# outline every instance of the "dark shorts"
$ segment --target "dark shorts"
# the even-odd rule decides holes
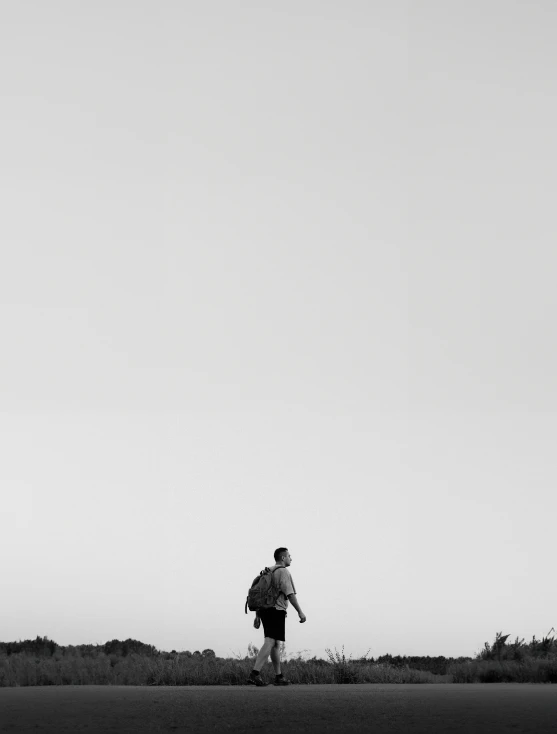
[[[278,610],[274,608],[260,610],[260,616],[263,626],[264,632],[264,636],[272,638],[276,640],[285,641],[285,627],[286,611],[282,610]]]

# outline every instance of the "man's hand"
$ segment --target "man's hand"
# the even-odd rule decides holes
[[[299,614],[300,619],[300,623],[306,622],[306,617],[303,613],[298,603],[297,598],[295,593],[290,593],[287,598]]]

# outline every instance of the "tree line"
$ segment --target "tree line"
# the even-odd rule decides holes
[[[37,657],[48,658],[58,653],[64,654],[68,653],[88,657],[96,656],[100,653],[113,656],[125,657],[131,654],[136,654],[148,657],[155,657],[162,654],[169,654],[159,651],[156,647],[131,638],[124,640],[113,639],[102,644],[85,644],[62,646],[47,637],[38,636],[34,639],[29,639],[21,641],[0,642],[0,653],[8,656],[20,653],[27,653]],[[206,649],[201,652],[197,651],[193,652],[187,651],[179,653],[172,649],[171,654],[179,654],[189,657],[197,657],[202,658],[215,657],[214,650]]]

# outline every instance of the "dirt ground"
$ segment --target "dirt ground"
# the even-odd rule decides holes
[[[0,733],[25,732],[61,734],[72,732],[139,734],[147,732],[290,732],[374,732],[422,732],[428,734],[525,732],[554,734],[557,730],[557,686],[520,684],[420,685],[363,684],[359,685],[314,685],[258,688],[248,687],[158,687],[88,686],[0,688]]]

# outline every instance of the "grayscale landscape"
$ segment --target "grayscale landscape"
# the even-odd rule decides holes
[[[555,552],[557,505],[557,253],[554,215],[557,183],[557,0],[547,0],[11,0],[0,4],[0,530],[0,731],[304,731],[545,732],[555,716],[557,674]],[[266,605],[267,583],[274,572],[283,590]]]

